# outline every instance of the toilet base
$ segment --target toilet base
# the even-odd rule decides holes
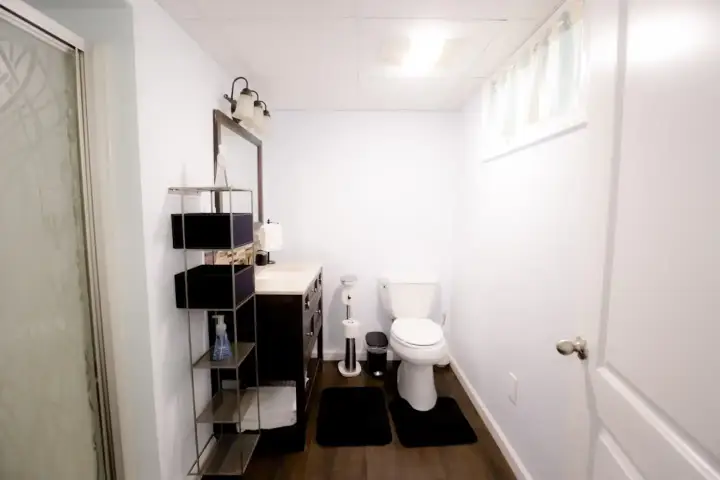
[[[403,359],[400,364],[397,374],[397,383],[399,395],[409,403],[413,409],[420,411],[426,411],[430,410],[435,406],[437,399],[437,393],[434,380],[433,364],[421,365],[413,364]]]

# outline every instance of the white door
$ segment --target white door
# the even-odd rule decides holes
[[[592,427],[587,477],[596,480],[687,480],[720,478],[720,223],[720,0],[589,0],[588,13],[594,29],[590,63],[594,94],[590,100],[591,150],[599,163],[613,157],[606,260],[601,311],[583,333],[589,337],[587,401]]]

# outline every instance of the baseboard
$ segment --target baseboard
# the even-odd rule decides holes
[[[324,350],[323,355],[325,361],[339,361],[344,359],[345,354],[344,350]],[[357,353],[357,359],[360,361],[365,361],[367,357],[367,351],[361,351]],[[389,349],[388,352],[388,361],[394,361],[394,352]],[[313,351],[313,357],[316,358],[316,353]]]
[[[518,480],[533,480],[531,475],[523,463],[519,455],[512,446],[502,430],[485,405],[477,392],[470,383],[467,377],[463,371],[451,355],[450,364],[461,385],[470,399],[504,456]]]

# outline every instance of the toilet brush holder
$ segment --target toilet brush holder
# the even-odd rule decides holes
[[[343,324],[345,335],[345,352],[344,359],[338,363],[338,367],[339,373],[345,377],[353,377],[359,375],[361,372],[361,368],[356,356],[356,340],[359,335],[359,323],[352,319],[343,320]]]

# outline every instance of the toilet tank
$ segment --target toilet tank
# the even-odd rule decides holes
[[[410,317],[423,318],[429,318],[437,295],[437,281],[429,278],[395,277],[386,277],[384,285],[386,297],[386,306],[394,318]]]

